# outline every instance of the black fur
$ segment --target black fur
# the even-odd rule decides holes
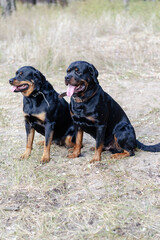
[[[119,153],[112,156],[119,157],[130,156],[134,155],[134,151],[137,147],[145,151],[156,152],[160,152],[160,143],[152,146],[147,146],[139,142],[136,138],[135,131],[123,109],[120,106],[111,96],[104,91],[97,80],[98,72],[95,67],[87,62],[81,61],[71,63],[67,70],[67,74],[65,80],[66,85],[71,85],[77,87],[83,85],[83,82],[88,83],[88,87],[84,91],[80,92],[75,91],[71,98],[70,109],[72,113],[72,117],[75,127],[77,131],[83,131],[89,133],[96,141],[96,148],[99,155],[100,149],[100,145],[103,145],[103,149],[107,149],[114,153]],[[79,155],[81,151],[76,151],[78,152],[69,156],[71,157],[75,157]],[[95,161],[100,160],[100,156],[96,157],[97,152],[92,160]]]
[[[72,142],[76,141],[75,140],[75,132],[72,120],[70,115],[69,108],[69,104],[63,99],[58,99],[58,94],[53,88],[51,84],[47,81],[45,77],[41,72],[30,66],[24,66],[17,71],[15,77],[9,80],[10,84],[16,86],[25,86],[25,82],[30,87],[31,87],[33,91],[28,93],[28,89],[24,91],[19,88],[17,88],[13,91],[18,92],[22,92],[23,96],[23,110],[25,117],[25,123],[27,138],[28,142],[28,137],[32,129],[34,129],[41,134],[45,136],[45,147],[48,146],[51,134],[53,132],[53,139],[56,143],[61,145],[65,144],[65,140],[67,136],[72,136]],[[42,157],[42,162],[49,161],[48,157],[44,156],[46,157]],[[28,158],[28,155],[24,153],[24,157]]]

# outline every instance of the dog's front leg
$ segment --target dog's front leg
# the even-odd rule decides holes
[[[92,163],[93,163],[97,161],[101,161],[101,152],[102,154],[104,140],[106,127],[103,125],[102,125],[97,128],[96,137],[96,143],[95,152],[93,157],[91,161],[89,162]]]
[[[26,158],[27,159],[31,153],[33,143],[35,131],[35,129],[31,127],[30,123],[25,120],[25,126],[27,138],[26,145],[26,149],[25,151],[21,156],[22,159]]]
[[[50,161],[50,149],[53,138],[53,135],[54,133],[52,124],[48,122],[48,123],[45,124],[45,137],[44,146],[44,150],[41,160],[42,163],[46,163]]]
[[[80,129],[78,129],[76,136],[76,143],[74,147],[73,153],[67,156],[69,158],[75,158],[79,156],[81,152],[82,145],[83,135],[83,131]]]

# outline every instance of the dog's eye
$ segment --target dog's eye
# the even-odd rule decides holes
[[[23,72],[17,72],[16,75],[22,76],[23,74]]]
[[[81,73],[76,67],[75,72],[77,75],[81,75]]]

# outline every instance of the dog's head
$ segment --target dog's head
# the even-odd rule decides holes
[[[12,86],[12,89],[10,89],[14,92],[20,92],[25,96],[27,97],[31,95],[33,91],[40,91],[41,86],[43,85],[46,80],[44,76],[41,72],[30,66],[23,66],[25,67],[21,67],[16,73],[16,75],[15,77],[10,79],[9,82]]]
[[[68,94],[66,95],[71,97],[74,93],[74,95],[83,96],[86,91],[91,89],[95,87],[94,86],[99,84],[97,79],[98,75],[98,72],[96,68],[91,64],[87,62],[83,61],[78,61],[71,63],[67,70],[67,74],[65,78],[65,84],[68,85],[67,93]]]

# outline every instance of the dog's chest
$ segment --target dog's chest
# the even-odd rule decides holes
[[[43,112],[37,114],[35,113],[29,114],[24,112],[24,116],[27,121],[32,123],[36,122],[41,125],[43,125],[45,122],[46,114],[47,113]]]
[[[46,112],[44,107],[41,103],[38,107],[36,104],[36,102],[32,101],[25,103],[24,106],[23,110],[24,116],[26,120],[33,123],[34,122],[36,122],[42,125],[43,124],[45,123],[46,116]]]
[[[46,117],[46,113],[44,112],[43,112],[36,114],[32,113],[34,114],[28,114],[24,112],[24,117],[27,118],[31,118],[29,119],[34,118],[38,120],[36,121],[44,122]]]
[[[93,113],[88,111],[86,108],[87,107],[83,104],[75,104],[77,105],[73,107],[71,112],[72,118],[75,124],[79,125],[83,126],[82,125],[86,126],[86,125],[90,126],[94,126],[96,122],[95,113],[93,116]]]

